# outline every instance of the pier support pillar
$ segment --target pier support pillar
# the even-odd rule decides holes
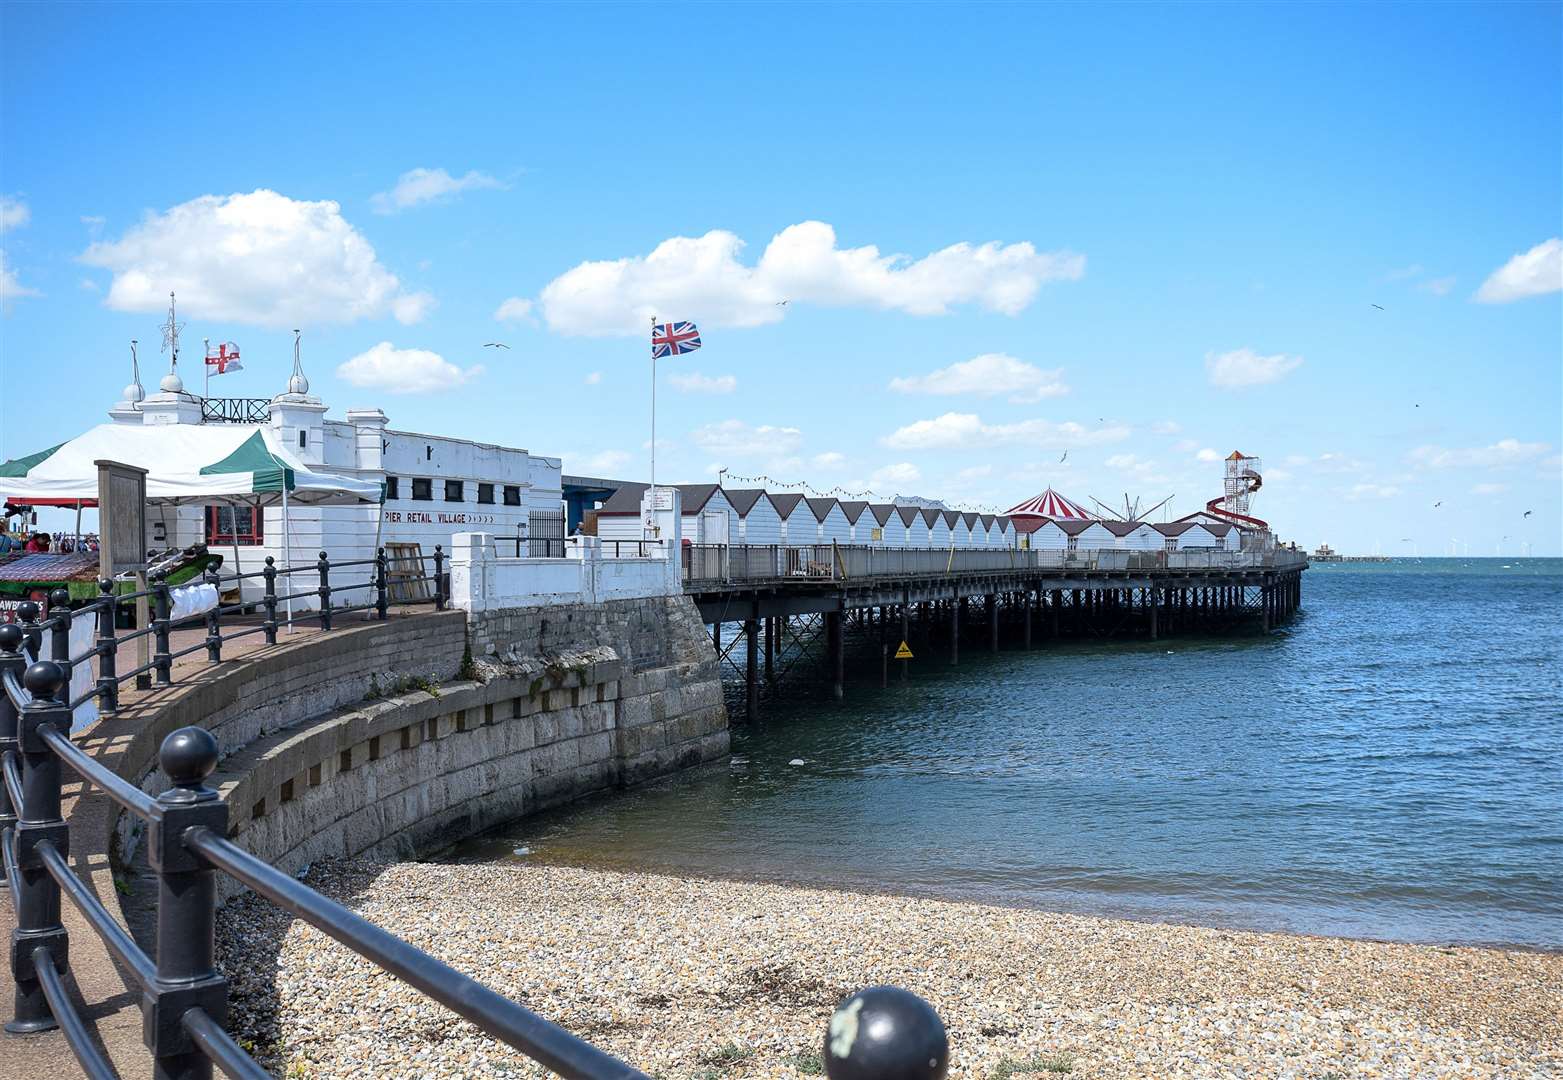
[[[721,655],[721,625],[720,621],[712,624],[712,639],[714,648],[719,658]]]
[[[839,700],[844,697],[845,654],[842,611],[826,612],[827,646],[831,658],[832,686],[833,697]]]
[[[909,589],[903,592],[903,602],[901,606],[901,641],[905,642],[909,641],[909,611],[910,607],[909,598]],[[904,660],[899,662],[900,672],[900,681],[905,682],[908,678],[908,661]]]
[[[1024,648],[1029,651],[1032,647],[1033,593],[1029,587],[1023,592],[1023,638]]]
[[[1158,640],[1158,613],[1157,609],[1158,601],[1158,590],[1152,588],[1145,591],[1146,603],[1149,615],[1149,636],[1152,641]]]
[[[759,640],[759,623],[757,619],[752,618],[745,621],[746,649],[746,721],[752,725],[757,721]]]
[[[950,629],[951,633],[950,662],[951,666],[957,665],[959,661],[960,616],[964,602],[963,598],[950,602]]]
[[[773,617],[764,619],[765,625],[764,656],[766,682],[769,684],[774,682],[774,665],[777,643],[777,630],[778,618]]]
[[[1060,616],[1059,612],[1062,598],[1062,591],[1056,589],[1051,591],[1050,614],[1050,636],[1056,640],[1059,636],[1060,631],[1059,620]]]
[[[997,594],[990,594],[985,595],[985,600],[991,652],[996,653],[1000,651],[999,613]]]

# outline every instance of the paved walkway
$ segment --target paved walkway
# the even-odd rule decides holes
[[[142,1040],[139,987],[115,963],[94,931],[67,897],[62,899],[62,922],[69,935],[70,971],[65,982],[97,1042],[124,1078],[151,1075],[151,1059]],[[280,629],[277,646],[267,645],[260,631],[223,644],[223,663],[212,665],[201,648],[173,662],[173,684],[137,691],[130,683],[121,684],[119,711],[72,736],[96,757],[109,763],[134,730],[171,701],[261,655],[292,648],[322,633],[318,623],[300,618],[291,632]],[[121,892],[100,839],[108,834],[118,808],[105,795],[84,785],[68,767],[64,769],[63,814],[70,827],[70,863],[77,874],[118,921],[127,923]],[[28,1077],[61,1080],[82,1073],[63,1036],[56,1031],[32,1036],[0,1035],[0,1080]],[[16,923],[9,891],[0,884],[0,932],[8,943]],[[197,626],[172,632],[170,651],[176,652],[204,641],[205,628]],[[133,908],[128,925],[149,955],[155,951],[149,923]],[[336,632],[366,624],[363,613],[351,613],[334,621]],[[224,619],[224,631],[261,624],[260,616]],[[391,608],[391,619],[415,618],[430,607]],[[8,1020],[12,1014],[10,988],[0,992],[0,1010]],[[139,663],[121,653],[120,669],[128,670]]]

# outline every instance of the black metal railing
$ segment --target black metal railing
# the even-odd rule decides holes
[[[531,558],[548,558],[561,559],[566,556],[567,541],[564,537],[541,536],[494,536],[495,553],[498,557]]]
[[[263,398],[201,398],[202,423],[265,423],[270,421],[270,400]]]
[[[38,659],[27,629],[0,624],[0,850],[17,919],[11,954],[16,1010],[7,1030],[17,1035],[59,1029],[88,1078],[119,1076],[65,990],[70,944],[60,915],[63,894],[140,988],[144,1040],[158,1080],[210,1080],[214,1063],[231,1077],[258,1080],[268,1074],[226,1031],[229,986],[215,964],[216,873],[222,872],[320,930],[523,1054],[566,1078],[629,1078],[645,1074],[402,940],[249,853],[227,838],[228,806],[205,782],[218,763],[218,742],[204,727],[186,727],[169,734],[159,749],[159,764],[171,786],[155,799],[71,743],[67,665]],[[63,765],[147,826],[148,861],[158,883],[154,953],[149,957],[68,864],[69,835],[60,800]],[[838,1008],[825,1039],[826,1072],[833,1078],[943,1077],[948,1065],[948,1047],[943,1025],[928,1004],[904,990],[877,986],[854,994]]]
[[[356,615],[385,621],[391,607],[428,604],[443,611],[449,602],[447,557],[439,544],[431,555],[388,556],[382,547],[374,558],[334,562],[321,550],[315,561],[282,568],[268,555],[259,571],[225,575],[211,569],[189,583],[213,586],[219,603],[177,621],[180,627],[204,624],[205,636],[176,650],[173,644],[175,590],[164,573],[154,574],[146,590],[121,594],[110,579],[99,580],[99,597],[73,609],[66,589],[51,592],[47,617],[40,619],[39,605],[29,600],[16,606],[18,623],[33,654],[38,656],[45,631],[50,635],[50,657],[69,673],[82,664],[97,661],[95,684],[68,702],[72,710],[93,697],[103,713],[118,710],[120,685],[132,679],[139,690],[172,683],[174,661],[204,650],[208,663],[222,662],[223,644],[259,634],[269,646],[277,643],[280,629],[312,623],[329,632],[340,619]],[[97,621],[93,645],[73,657],[69,644],[72,624],[88,617]],[[150,638],[150,659],[121,671],[120,652],[142,638]],[[120,615],[146,599],[150,616],[143,625],[122,633],[118,628]],[[292,601],[310,601],[315,609],[290,615]],[[230,587],[238,589],[238,602],[222,604],[221,594]],[[245,598],[245,582],[261,582],[260,594]],[[259,612],[261,622],[239,622],[236,616]]]

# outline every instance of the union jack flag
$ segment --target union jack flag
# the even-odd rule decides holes
[[[658,359],[673,355],[679,355],[699,349],[702,343],[699,331],[693,322],[682,321],[654,325],[652,329],[652,359]]]

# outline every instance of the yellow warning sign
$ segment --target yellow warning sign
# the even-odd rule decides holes
[[[913,654],[906,641],[903,640],[895,654],[895,659],[900,660],[909,660],[913,658]]]

